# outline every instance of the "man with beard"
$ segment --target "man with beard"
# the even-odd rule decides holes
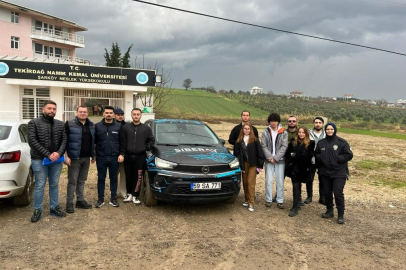
[[[296,136],[298,129],[297,130],[298,121],[296,116],[294,116],[290,115],[288,119],[288,127],[287,131],[288,135],[288,143],[293,140]]]
[[[117,199],[117,183],[119,163],[118,164],[119,148],[119,138],[121,125],[114,120],[114,108],[111,106],[105,106],[103,114],[104,119],[95,125],[96,135],[95,133],[96,153],[96,160],[98,175],[98,181],[97,185],[98,191],[98,200],[95,205],[97,209],[104,205],[105,179],[106,179],[107,169],[109,170],[110,188],[111,195],[109,204],[115,207],[119,206]]]
[[[88,118],[88,110],[86,106],[79,106],[77,109],[77,116],[72,120],[65,122],[65,128],[67,136],[67,146],[65,156],[65,162],[68,166],[68,179],[67,192],[66,213],[74,213],[74,206],[73,202],[75,193],[76,193],[76,208],[87,209],[91,209],[92,205],[87,203],[84,196],[84,188],[86,180],[87,180],[90,163],[94,164],[94,153],[95,131],[95,126]]]
[[[126,177],[126,186],[127,194],[123,202],[125,203],[132,202],[137,205],[141,204],[139,197],[146,160],[146,152],[151,150],[155,141],[152,131],[150,127],[140,122],[142,115],[141,109],[135,108],[131,111],[131,116],[134,122],[122,126],[120,138],[120,149],[119,162],[124,162],[124,165]]]
[[[318,142],[326,137],[326,134],[323,128],[324,124],[324,120],[322,117],[318,116],[313,119],[313,122],[314,128],[309,130],[310,140],[316,141],[315,142],[315,146],[316,148]],[[313,182],[316,170],[315,158],[312,159],[311,174],[311,181],[310,181],[306,184],[307,196],[305,203],[308,204],[312,201],[313,187]],[[325,196],[323,190],[323,185],[322,181],[319,180],[319,203],[325,205]]]
[[[118,190],[118,194],[123,198],[125,198],[127,193],[126,192],[126,178],[125,174],[124,163],[122,162],[120,163],[119,164],[119,173],[118,180],[119,178]],[[116,122],[117,122],[122,125],[122,126],[126,124],[125,120],[124,119],[124,111],[120,108],[116,108],[114,111],[115,118]]]
[[[37,118],[32,120],[28,124],[28,142],[31,149],[31,160],[32,167],[35,177],[34,202],[34,212],[30,222],[36,222],[40,220],[42,213],[42,207],[45,187],[47,178],[49,182],[50,214],[59,217],[65,217],[66,213],[61,210],[59,206],[59,181],[63,160],[59,158],[64,154],[67,142],[67,139],[63,122],[55,119],[56,111],[56,102],[49,100],[44,102],[42,110],[43,114]]]

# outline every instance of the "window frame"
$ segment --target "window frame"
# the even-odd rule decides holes
[[[11,36],[11,49],[14,49],[19,50],[20,37],[19,39],[19,37]]]
[[[19,24],[19,18],[20,20],[19,15],[20,15],[19,12],[11,11],[11,23]]]

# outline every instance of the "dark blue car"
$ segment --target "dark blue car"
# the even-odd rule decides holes
[[[234,202],[239,193],[241,184],[241,172],[238,159],[233,156],[224,145],[224,140],[220,140],[214,132],[203,122],[177,119],[157,119],[144,122],[152,129],[156,140],[154,148],[147,159],[147,170],[144,176],[143,194],[145,204],[149,206],[156,205],[158,201],[163,201],[185,203],[201,203],[225,201]]]

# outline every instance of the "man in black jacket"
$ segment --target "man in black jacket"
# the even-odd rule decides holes
[[[106,179],[107,169],[109,170],[110,188],[111,195],[109,204],[115,207],[119,206],[117,199],[117,183],[119,163],[118,164],[119,148],[119,138],[121,125],[114,120],[114,108],[111,106],[105,106],[103,114],[104,119],[95,125],[96,160],[98,175],[98,181],[97,185],[98,191],[98,200],[95,205],[97,209],[104,205],[105,179]]]
[[[59,158],[64,154],[67,142],[67,139],[63,122],[54,119],[56,112],[56,103],[50,100],[46,100],[42,109],[43,115],[35,119],[31,120],[28,124],[28,142],[31,148],[32,167],[35,177],[34,202],[34,212],[31,221],[36,223],[41,217],[44,192],[47,177],[49,180],[50,214],[59,217],[65,217],[66,213],[61,210],[59,206],[59,180],[63,162]],[[49,158],[48,163],[45,162],[44,158]]]
[[[228,140],[231,145],[233,145],[233,153],[235,150],[235,145],[239,135],[242,128],[242,125],[248,123],[250,119],[250,112],[246,110],[244,110],[241,114],[241,118],[242,122],[238,125],[233,128],[229,136],[229,140]],[[252,126],[255,137],[258,139],[258,133],[257,129],[253,126]]]
[[[127,194],[126,189],[126,179],[125,175],[124,164],[123,163],[119,163],[119,175],[118,180],[119,178],[118,191],[118,195],[119,195],[124,198],[125,198],[126,194]],[[125,125],[126,123],[124,117],[124,111],[120,108],[116,108],[114,111],[115,118],[116,122],[120,123],[121,125]]]
[[[140,192],[146,159],[146,151],[151,151],[155,141],[151,128],[141,123],[142,112],[139,108],[134,108],[131,113],[131,115],[133,122],[122,126],[120,137],[120,151],[119,162],[124,162],[124,165],[126,177],[126,182],[127,194],[123,202],[132,202],[138,205],[142,202],[139,199]]]

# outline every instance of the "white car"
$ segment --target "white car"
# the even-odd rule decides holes
[[[0,199],[12,197],[15,205],[29,205],[32,199],[34,187],[34,179],[31,167],[31,162],[30,149],[27,136],[28,128],[26,123],[15,121],[5,121],[1,120],[0,123]]]

